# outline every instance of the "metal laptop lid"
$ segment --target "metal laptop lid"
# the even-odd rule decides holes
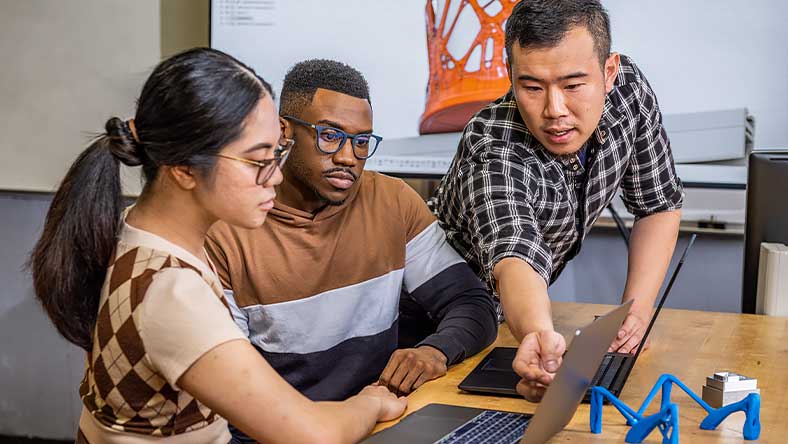
[[[520,444],[541,444],[546,442],[565,427],[572,418],[592,380],[607,350],[622,324],[632,304],[630,300],[583,328],[577,330],[554,380],[548,387],[522,439]]]

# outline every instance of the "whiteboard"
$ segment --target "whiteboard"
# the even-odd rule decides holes
[[[603,0],[611,16],[613,49],[628,55],[642,68],[657,94],[664,113],[681,113],[747,107],[756,119],[755,144],[759,147],[788,147],[788,74],[788,54],[782,44],[788,40],[788,27],[783,25],[788,13],[788,3],[780,0],[720,0],[712,3],[681,0]],[[211,46],[232,54],[250,65],[279,91],[287,69],[295,63],[308,58],[329,58],[345,62],[362,71],[370,84],[374,114],[375,131],[387,139],[418,136],[418,123],[424,108],[428,69],[425,30],[425,0],[372,1],[364,0],[211,0]]]

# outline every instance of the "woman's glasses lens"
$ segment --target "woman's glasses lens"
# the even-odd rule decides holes
[[[276,169],[283,166],[289,154],[292,143],[289,142],[285,145],[281,145],[275,150],[274,157],[271,162],[264,166],[260,167],[256,181],[257,185],[264,185],[273,175]]]

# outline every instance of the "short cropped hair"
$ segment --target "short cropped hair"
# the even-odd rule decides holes
[[[522,0],[514,8],[506,23],[505,36],[505,46],[507,57],[511,61],[512,53],[512,47],[515,41],[523,48],[534,48],[538,49],[555,47],[572,27],[581,26],[586,28],[594,40],[594,47],[602,67],[610,53],[611,43],[609,15],[599,0]]]
[[[316,90],[320,88],[337,92],[359,98],[365,99],[371,104],[368,84],[365,78],[359,71],[348,65],[337,61],[322,59],[312,59],[297,63],[287,73],[284,79],[280,102],[280,115],[299,115],[300,111],[312,101]]]

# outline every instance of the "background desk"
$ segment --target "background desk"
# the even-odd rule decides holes
[[[699,395],[706,376],[718,370],[727,369],[757,378],[762,398],[761,414],[762,432],[757,444],[788,442],[788,422],[786,418],[788,403],[788,318],[665,309],[653,329],[651,348],[640,357],[622,393],[622,400],[637,409],[661,373],[673,373]],[[430,403],[440,403],[532,413],[537,405],[518,398],[494,397],[466,394],[456,389],[459,383],[492,347],[516,345],[507,326],[502,324],[495,344],[483,352],[450,369],[445,377],[427,383],[409,396],[408,414]],[[679,405],[681,443],[742,443],[741,427],[745,416],[741,413],[733,414],[714,431],[702,431],[698,427],[706,412],[675,386],[671,400]],[[550,442],[622,443],[628,429],[622,416],[612,406],[605,406],[602,435],[592,435],[589,430],[589,405],[581,404],[569,425]],[[611,307],[606,305],[571,303],[553,303],[553,316],[557,330],[566,336],[592,319],[593,315],[606,313]],[[661,443],[661,435],[655,431],[646,442]],[[389,427],[398,421],[378,425],[375,431]]]
[[[741,293],[743,262],[743,231],[745,212],[747,170],[744,165],[712,164],[680,164],[675,167],[685,187],[681,232],[698,232],[699,238],[682,274],[694,279],[680,279],[666,306],[674,308],[730,312],[740,312],[742,305]],[[550,288],[551,297],[555,300],[598,303],[615,303],[619,301],[626,277],[627,261],[626,248],[607,210],[605,210],[585,240],[580,254],[566,266],[561,276]],[[460,133],[426,135],[410,138],[385,140],[374,156],[367,160],[365,169],[405,178],[431,179],[414,185],[424,195],[431,195],[433,187],[449,168],[456,151]],[[619,198],[614,198],[612,204],[627,224],[631,225],[633,221]],[[592,297],[574,297],[578,294],[594,295]],[[684,240],[676,248],[681,250]]]

